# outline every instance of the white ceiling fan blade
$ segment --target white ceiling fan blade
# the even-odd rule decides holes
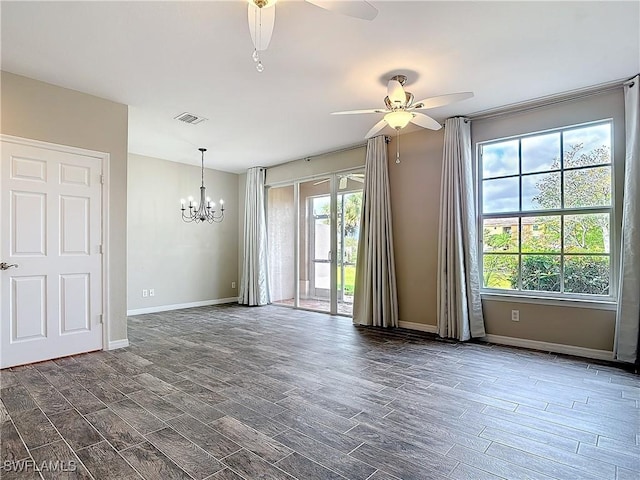
[[[387,124],[387,122],[383,119],[381,120],[375,124],[365,136],[367,139],[372,137],[377,133],[383,129]]]
[[[355,110],[347,111],[331,112],[331,115],[342,115],[361,114],[382,113],[389,113],[389,110],[381,109],[366,109],[364,110]]]
[[[261,51],[266,50],[271,40],[275,22],[275,5],[267,6],[260,8],[250,2],[248,5],[248,24],[253,44],[256,50]]]
[[[314,186],[320,185],[329,181],[329,179],[326,179],[313,183],[313,187]]]
[[[471,92],[461,92],[459,93],[450,94],[427,98],[418,102],[415,102],[413,106],[414,109],[429,109],[438,107],[446,105],[470,98],[475,95]]]
[[[387,96],[394,106],[404,106],[406,102],[406,95],[405,91],[400,82],[393,79],[389,81],[387,87]]]
[[[350,180],[365,184],[364,183],[364,176],[349,176]]]
[[[334,1],[328,0],[306,0],[307,2],[324,9],[352,17],[371,21],[377,16],[378,10],[366,1],[362,0]]]
[[[424,114],[417,112],[412,112],[413,117],[410,121],[415,124],[421,127],[433,130],[438,130],[442,128],[442,125],[432,118]]]

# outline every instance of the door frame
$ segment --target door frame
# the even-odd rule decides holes
[[[20,137],[0,133],[0,142],[46,149],[63,153],[75,154],[97,158],[101,161],[101,242],[102,300],[101,312],[102,336],[102,350],[110,350],[109,333],[110,318],[109,305],[110,280],[109,269],[109,219],[108,215],[109,209],[109,191],[110,153],[103,152]],[[0,235],[4,234],[0,229]]]

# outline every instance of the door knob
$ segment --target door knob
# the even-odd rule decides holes
[[[8,264],[4,262],[3,262],[1,263],[0,264],[0,270],[7,270],[13,267],[18,268],[18,264]]]

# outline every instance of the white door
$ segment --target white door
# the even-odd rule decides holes
[[[101,186],[102,158],[33,145],[3,139],[1,146],[0,191],[0,292],[1,341],[0,368],[46,360],[102,348],[102,260],[101,249],[102,227]]]

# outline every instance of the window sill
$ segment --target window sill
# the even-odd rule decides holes
[[[584,308],[602,310],[615,311],[617,308],[617,303],[612,300],[591,300],[571,298],[555,298],[538,296],[520,295],[505,293],[481,292],[481,296],[482,300],[543,305],[579,308]]]

